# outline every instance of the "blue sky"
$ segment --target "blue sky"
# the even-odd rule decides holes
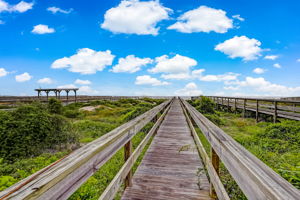
[[[158,1],[116,0],[58,1],[0,0],[0,95],[35,95],[34,88],[73,87],[80,87],[80,94],[101,95],[218,95],[300,96],[300,2],[293,0],[256,0],[250,1],[242,0],[162,0]]]

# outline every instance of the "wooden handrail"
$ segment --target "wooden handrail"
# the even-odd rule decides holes
[[[0,199],[41,199],[45,200],[52,199],[67,199],[72,193],[104,164],[121,148],[129,141],[147,124],[160,112],[165,109],[166,109],[172,100],[170,99],[155,107],[145,113],[126,123],[118,127],[110,132],[90,143],[76,150],[51,167],[47,167],[24,179],[5,190],[0,193]]]
[[[215,169],[210,158],[209,157],[206,152],[203,145],[200,140],[195,129],[191,120],[187,112],[187,110],[182,100],[181,99],[181,104],[189,126],[194,140],[197,147],[198,151],[201,156],[203,162],[206,168],[210,178],[210,182],[212,185],[216,193],[219,200],[230,200],[230,199],[221,181],[217,171]]]
[[[212,96],[206,96],[214,101],[218,105],[225,107],[229,111],[233,109],[237,112],[237,109],[243,110],[243,116],[246,117],[246,111],[251,111],[256,113],[256,120],[258,123],[260,113],[269,115],[273,116],[273,121],[276,122],[278,117],[295,120],[300,120],[300,101],[291,101],[275,99],[247,98],[226,97]],[[191,99],[196,99],[200,97],[194,97]],[[225,103],[224,101],[225,98]]]
[[[114,178],[109,185],[102,194],[99,199],[100,200],[109,200],[113,199],[119,188],[123,182],[123,181],[127,175],[130,171],[136,161],[144,148],[151,138],[155,133],[159,126],[162,122],[170,107],[170,103],[169,105],[165,110],[164,112],[156,122],[154,125],[141,142],[122,167]]]
[[[222,130],[210,121],[192,106],[185,101],[182,101],[186,109],[193,120],[200,129],[229,172],[248,199],[252,200],[269,199],[280,200],[285,199],[294,200],[298,200],[300,196],[300,191],[266,165],[228,135]]]

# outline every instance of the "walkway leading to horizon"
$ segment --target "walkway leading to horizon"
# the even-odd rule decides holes
[[[134,175],[133,178],[131,187],[127,187],[122,197],[123,200],[142,199],[148,200],[151,199],[166,199],[170,200],[174,199],[211,199],[209,195],[209,182],[206,175],[192,136],[182,108],[178,99],[174,101],[169,111],[159,129],[141,163]]]

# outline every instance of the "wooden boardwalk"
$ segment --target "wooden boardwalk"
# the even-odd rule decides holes
[[[204,168],[199,156],[187,122],[179,101],[180,100],[175,100],[172,104],[170,109],[159,129],[141,163],[133,177],[132,186],[127,187],[122,197],[123,200],[142,199],[170,199],[168,200],[177,199],[211,199],[209,195],[209,182],[205,173]]]

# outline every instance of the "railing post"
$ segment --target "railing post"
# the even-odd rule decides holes
[[[230,112],[230,101],[229,103],[230,99],[228,97],[227,100],[227,111]]]
[[[234,102],[235,114],[237,113],[237,99],[235,97]]]
[[[131,140],[127,142],[124,147],[124,157],[125,163],[127,159],[131,156],[132,152],[132,142]],[[131,169],[125,179],[125,188],[129,186],[132,186],[132,169]]]
[[[246,115],[246,104],[247,100],[245,98],[244,100],[243,112],[243,116],[245,119]]]
[[[218,175],[219,177],[219,169],[220,161],[219,157],[216,153],[214,149],[211,146],[211,161],[214,168]],[[217,198],[217,195],[213,187],[213,185],[211,181],[210,183],[210,196],[215,199]]]
[[[257,98],[256,103],[256,122],[258,122],[259,113],[257,112],[259,112],[258,108],[259,106],[259,102]]]
[[[274,101],[274,111],[273,122],[276,123],[277,121],[277,101]]]

